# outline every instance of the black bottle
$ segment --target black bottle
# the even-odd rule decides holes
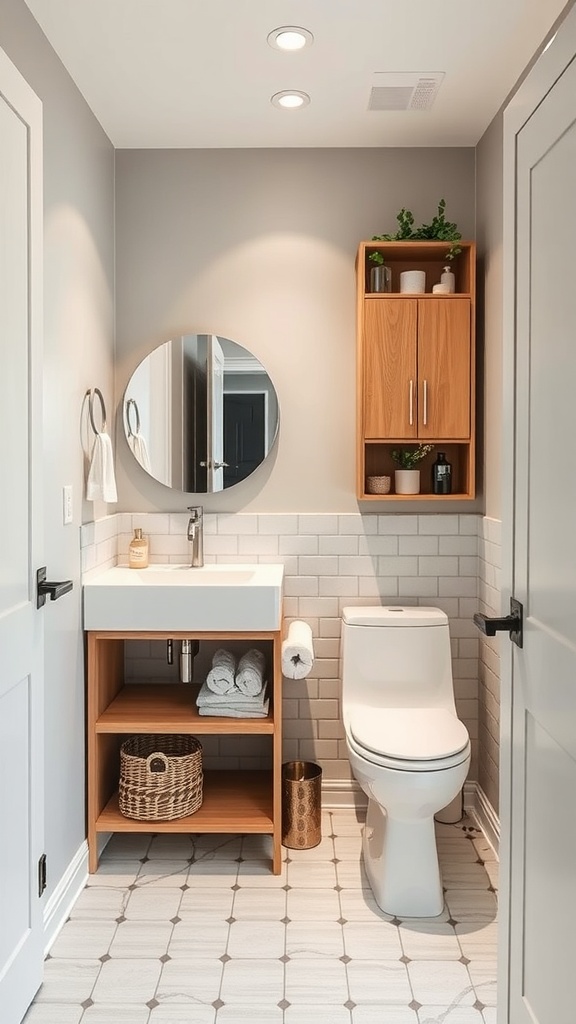
[[[432,490],[434,495],[445,495],[450,494],[452,489],[451,474],[452,467],[450,463],[446,461],[446,457],[444,452],[438,452],[437,458],[432,467]]]

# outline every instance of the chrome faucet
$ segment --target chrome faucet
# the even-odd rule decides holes
[[[191,567],[200,567],[204,565],[203,546],[203,506],[192,506],[188,508],[191,513],[187,530],[187,538],[192,544]]]

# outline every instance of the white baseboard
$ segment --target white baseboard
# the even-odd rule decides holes
[[[43,914],[44,934],[44,950],[47,954],[50,948],[69,915],[71,909],[86,883],[88,876],[88,849],[87,842],[83,841],[46,903]]]
[[[465,783],[463,800],[465,810],[475,819],[491,846],[498,854],[500,835],[500,822],[497,814],[479,784],[473,780]],[[365,808],[367,804],[367,798],[358,783],[354,780],[322,779],[322,807],[327,810],[341,808]]]
[[[476,782],[470,781],[464,785],[464,806],[467,811],[476,821],[497,855],[499,851],[500,833],[500,821],[497,814],[480,785]]]
[[[367,798],[358,783],[354,780],[326,779],[322,779],[322,807],[327,810],[338,808],[365,808],[367,805]]]

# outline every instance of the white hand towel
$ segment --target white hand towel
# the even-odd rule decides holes
[[[302,679],[309,675],[313,667],[314,657],[312,631],[309,625],[302,621],[298,620],[291,623],[286,639],[282,643],[281,661],[283,675],[290,679]]]
[[[236,685],[240,692],[247,695],[254,696],[258,695],[262,689],[264,681],[265,657],[263,653],[257,649],[250,649],[241,657],[239,661],[235,679]]]
[[[114,469],[113,454],[111,440],[107,432],[96,433],[87,481],[86,498],[90,501],[101,500],[107,502],[114,502],[118,501]]]
[[[205,681],[201,687],[196,700],[197,707],[210,707],[223,706],[232,707],[239,710],[252,708],[253,709],[263,711],[264,707],[266,692],[266,683],[258,696],[250,696],[235,690],[225,694],[218,694],[212,691],[208,686]]]
[[[130,435],[128,443],[135,457],[140,464],[146,471],[151,472],[151,466],[150,459],[146,441],[143,435],[139,431],[138,433]]]
[[[212,667],[208,673],[206,683],[209,689],[218,694],[226,694],[232,691],[237,691],[235,683],[236,658],[231,652],[224,649],[218,649],[213,656]]]

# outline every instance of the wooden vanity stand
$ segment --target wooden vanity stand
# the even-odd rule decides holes
[[[202,833],[271,834],[273,841],[272,872],[279,875],[281,868],[281,816],[282,708],[281,631],[237,632],[187,632],[155,632],[91,631],[87,632],[88,822],[89,872],[96,872],[98,865],[98,837],[100,833]],[[204,771],[203,804],[193,815],[170,821],[144,821],[129,819],[121,814],[118,806],[119,754],[121,742],[129,735],[164,733],[207,735],[269,735],[272,743],[272,767],[270,771]],[[124,646],[129,640],[210,640],[222,645],[227,641],[244,641],[247,649],[264,641],[270,652],[268,686],[270,709],[267,718],[244,719],[199,716],[195,702],[200,685],[177,683],[125,683]]]

